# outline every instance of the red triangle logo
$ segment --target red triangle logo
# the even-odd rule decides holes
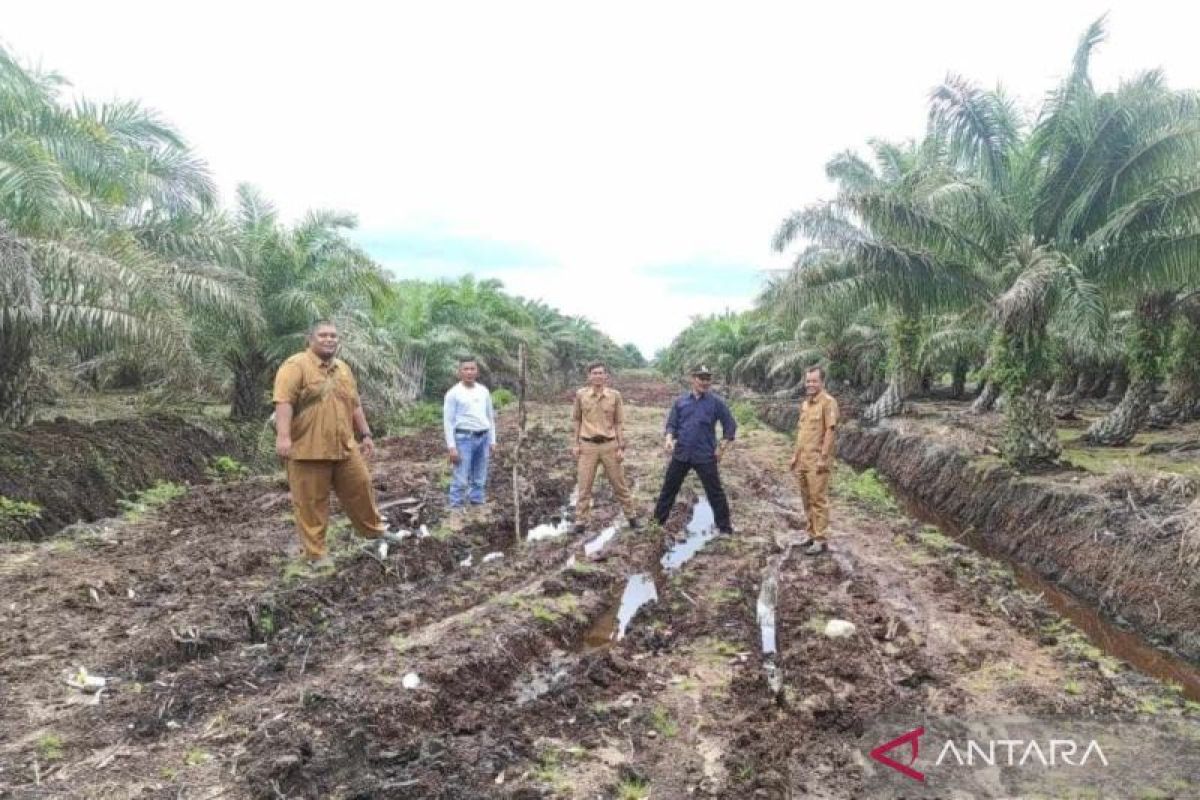
[[[919,739],[925,732],[923,725],[871,750],[869,755],[873,759],[893,769],[910,778],[923,783],[925,779],[925,775],[912,767],[919,755]],[[910,744],[910,757],[907,764],[902,764],[884,754],[905,743]]]

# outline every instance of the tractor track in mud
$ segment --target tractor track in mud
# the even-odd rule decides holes
[[[810,560],[788,546],[803,522],[795,489],[785,471],[786,439],[760,428],[748,430],[723,467],[738,534],[709,540],[679,569],[663,570],[660,559],[684,526],[697,486],[690,479],[663,534],[621,531],[593,558],[570,533],[518,546],[512,529],[510,467],[503,451],[492,476],[490,511],[463,519],[445,518],[442,483],[447,472],[436,432],[384,443],[373,467],[381,500],[394,522],[428,525],[435,535],[405,540],[381,565],[342,532],[334,574],[312,577],[292,573],[287,550],[295,546],[284,486],[273,478],[198,488],[145,521],[108,524],[85,540],[4,546],[0,568],[5,624],[0,629],[0,797],[378,797],[480,798],[613,797],[620,787],[652,786],[653,798],[856,797],[864,792],[857,736],[882,713],[1128,711],[1171,694],[1137,673],[1088,660],[1049,609],[1021,595],[1014,578],[986,560],[928,537],[919,523],[842,498],[835,503],[835,556]],[[569,409],[562,403],[533,407],[522,515],[536,523],[552,519],[570,494],[573,472],[565,442]],[[630,474],[643,507],[652,501],[664,463],[656,453],[666,388],[643,387],[648,404],[630,403]],[[657,597],[636,612],[622,641],[596,640],[631,574],[653,575]],[[756,603],[768,566],[777,564],[777,692],[767,682]],[[79,666],[113,680],[96,703],[64,683],[63,673]],[[601,487],[591,538],[614,519],[612,496]],[[823,625],[837,618],[854,624],[850,638],[826,638]],[[500,441],[512,442],[512,421],[506,418]]]

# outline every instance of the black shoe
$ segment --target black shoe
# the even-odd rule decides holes
[[[630,517],[627,519],[628,527],[632,530],[637,531],[642,529],[643,527],[642,523],[639,518],[635,517]]]
[[[828,552],[828,545],[822,540],[813,540],[803,551],[804,554],[810,556],[815,556],[829,553]]]
[[[586,526],[582,523],[578,523],[573,526],[572,531],[573,535],[583,535],[586,531]]]

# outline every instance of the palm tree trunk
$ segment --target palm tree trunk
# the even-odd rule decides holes
[[[1141,296],[1137,305],[1136,314],[1129,344],[1129,370],[1120,370],[1129,380],[1128,387],[1117,406],[1105,417],[1092,424],[1083,437],[1092,444],[1115,446],[1127,444],[1148,421],[1150,405],[1156,388],[1161,378],[1163,357],[1166,350],[1174,298],[1171,292],[1157,292]]]
[[[269,366],[267,359],[261,354],[256,352],[239,356],[233,363],[234,383],[230,415],[232,419],[241,421],[258,419],[266,415],[265,391],[266,373]]]
[[[31,398],[33,338],[28,328],[13,324],[0,324],[0,410],[0,427],[17,427],[28,423],[32,417],[33,409]]]
[[[911,395],[913,387],[916,383],[915,376],[910,374],[906,376],[895,376],[889,382],[883,394],[862,413],[863,420],[869,424],[875,424],[885,418],[898,415],[903,409],[905,399]]]
[[[968,363],[964,360],[956,360],[952,369],[952,397],[955,399],[961,399],[965,393],[965,387],[968,370]]]
[[[1005,408],[1005,422],[1001,451],[1006,461],[1023,471],[1051,465],[1061,456],[1061,445],[1058,439],[1053,414],[1042,393],[1034,388],[1009,398]]]
[[[1085,433],[1084,439],[1091,444],[1111,446],[1117,446],[1127,444],[1148,419],[1150,404],[1156,383],[1149,380],[1138,380],[1133,382],[1119,403],[1108,415],[1092,424]]]
[[[1127,369],[1123,363],[1119,363],[1110,371],[1110,379],[1107,385],[1107,391],[1101,397],[1107,402],[1117,403],[1122,399],[1129,389],[1129,374]]]
[[[1105,369],[1097,375],[1097,379],[1088,396],[1089,398],[1097,400],[1103,400],[1108,394],[1109,388],[1117,378],[1117,371],[1116,367],[1110,367]]]
[[[1200,415],[1200,302],[1193,302],[1183,309],[1172,348],[1173,356],[1173,365],[1169,380],[1167,395],[1163,402],[1152,406],[1150,411],[1149,426],[1157,428],[1163,428],[1175,423],[1188,422]]]
[[[1000,389],[997,383],[991,380],[987,380],[976,398],[973,402],[971,408],[971,412],[975,414],[981,414],[989,412],[992,410],[1000,394]]]
[[[1074,367],[1068,366],[1055,379],[1047,395],[1047,400],[1051,402],[1068,400],[1073,393],[1078,381],[1078,371]]]
[[[920,342],[920,321],[912,316],[901,316],[894,323],[892,331],[891,364],[891,373],[888,385],[883,394],[862,413],[862,420],[868,424],[875,424],[883,419],[900,414],[903,410],[905,401],[911,396],[919,382],[920,377],[916,370],[917,354]]]

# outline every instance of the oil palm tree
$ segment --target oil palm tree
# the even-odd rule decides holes
[[[202,349],[218,358],[232,373],[231,416],[235,419],[253,419],[265,410],[267,381],[284,358],[304,348],[304,335],[311,322],[325,318],[334,320],[343,331],[343,344],[340,353],[362,379],[387,387],[388,377],[398,368],[399,357],[389,338],[375,327],[371,309],[390,295],[391,289],[381,269],[345,236],[355,223],[353,216],[329,211],[311,211],[290,228],[279,221],[277,210],[254,189],[245,185],[238,187],[238,207],[234,224],[240,257],[234,265],[254,313],[233,317],[216,314],[207,316],[198,333]]]
[[[28,394],[32,360],[39,341],[51,339],[105,349],[117,342],[141,342],[161,354],[189,355],[186,310],[198,303],[236,313],[240,295],[219,263],[214,237],[198,234],[200,227],[184,220],[211,220],[214,188],[206,170],[177,133],[154,114],[133,103],[92,104],[85,101],[67,107],[57,96],[64,81],[56,75],[25,69],[0,49],[0,302],[0,424],[21,424],[32,415]]]

